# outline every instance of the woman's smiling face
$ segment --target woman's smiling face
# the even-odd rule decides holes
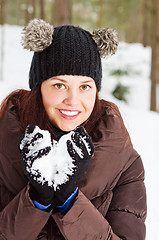
[[[84,76],[68,75],[62,75],[55,77],[51,78],[43,82],[41,86],[41,91],[43,104],[49,119],[55,126],[64,131],[73,131],[76,127],[80,125],[88,119],[92,112],[95,104],[97,90],[96,87],[95,82],[92,78]]]

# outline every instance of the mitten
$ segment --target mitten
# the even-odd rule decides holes
[[[50,179],[50,177],[49,176],[53,173],[50,173],[50,167],[47,163],[52,157],[52,147],[51,138],[49,133],[50,132],[39,129],[39,127],[31,125],[28,125],[25,132],[24,136],[20,143],[20,150],[22,162],[23,169],[31,184],[30,185],[30,189],[29,191],[31,199],[36,201],[41,204],[46,206],[52,203],[54,198],[54,192],[53,183]],[[49,178],[44,177],[46,172],[47,172],[47,177]]]
[[[57,184],[57,187],[55,187],[55,183],[58,182],[56,179],[61,170],[57,168],[57,173],[55,176],[54,189],[55,193],[54,198],[54,203],[56,206],[60,206],[64,204],[71,194],[74,193],[77,187],[80,180],[87,170],[89,165],[90,159],[92,158],[94,151],[94,146],[91,138],[88,134],[83,127],[77,127],[75,131],[71,131],[70,133],[63,136],[61,138],[57,144],[57,148],[61,149],[66,147],[70,158],[70,162],[72,161],[73,166],[69,166],[72,172],[71,173],[67,175],[67,178],[65,182],[61,184]],[[63,157],[64,158],[66,157],[66,153]],[[57,159],[58,162],[61,159]],[[68,166],[67,169],[69,169]]]

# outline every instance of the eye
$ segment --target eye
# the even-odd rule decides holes
[[[83,85],[80,87],[82,91],[83,89],[85,91],[90,89],[90,86],[88,85]]]
[[[54,85],[56,87],[54,88],[60,89],[64,89],[65,87],[63,84],[59,83],[58,83]]]

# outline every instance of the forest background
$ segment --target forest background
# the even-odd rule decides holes
[[[108,26],[114,28],[119,32],[120,40],[130,43],[137,42],[142,43],[145,47],[150,46],[152,50],[151,65],[151,73],[150,80],[151,78],[150,110],[159,112],[159,0],[89,0],[91,1],[85,0],[0,0],[0,25],[8,24],[13,25],[18,25],[25,26],[32,18],[41,18],[54,25],[69,24],[79,25],[91,31],[91,30]],[[3,35],[3,28],[1,28],[1,47],[4,40]],[[3,46],[0,54],[1,62],[3,59]],[[1,65],[0,73],[2,76],[2,63]],[[119,70],[118,74],[122,74]]]
[[[158,204],[159,194],[157,190],[159,187],[158,168],[159,170],[159,114],[153,111],[159,111],[159,0],[77,0],[0,0],[0,101],[13,90],[20,88],[28,89],[28,75],[30,64],[32,57],[32,52],[23,49],[20,43],[22,29],[32,18],[41,18],[54,25],[69,24],[78,25],[91,31],[94,29],[108,26],[116,29],[119,33],[119,39],[120,41],[117,53],[110,58],[103,59],[103,81],[101,97],[117,104],[122,114],[124,121],[129,132],[135,149],[142,157],[145,169],[145,181],[147,192],[148,213],[146,221],[146,225],[147,233],[146,240],[158,240],[159,210]],[[119,87],[114,89],[118,81],[124,85]],[[125,86],[129,86],[129,94]],[[112,94],[113,88],[115,97]]]

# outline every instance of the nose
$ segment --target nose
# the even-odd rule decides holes
[[[69,106],[74,106],[79,104],[80,100],[79,95],[75,90],[73,91],[74,90],[69,90],[66,94],[66,95],[63,101],[64,103],[65,104]]]

